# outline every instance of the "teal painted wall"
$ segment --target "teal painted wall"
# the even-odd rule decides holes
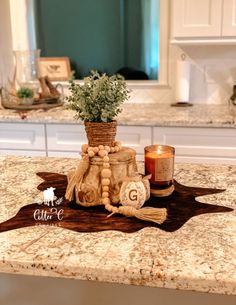
[[[116,72],[123,64],[123,53],[121,41],[122,37],[120,31],[121,27],[120,20],[120,1],[102,0],[97,1],[91,0],[38,0],[36,3],[37,27],[37,40],[38,46],[41,50],[41,56],[50,56],[54,57],[61,56],[68,56],[77,72],[77,77],[82,77],[87,74],[92,69],[97,69],[105,72],[112,73]]]
[[[125,6],[124,14],[125,18],[125,65],[132,67],[141,68],[141,59],[142,37],[142,23],[141,4],[139,0],[124,0]]]
[[[69,56],[73,68],[76,72],[76,78],[82,78],[87,75],[92,68],[109,74],[113,74],[123,67],[130,67],[139,70],[144,70],[142,57],[144,56],[142,52],[143,34],[142,0],[42,0],[35,0],[35,8],[37,39],[37,47],[41,49],[41,56],[52,57]]]

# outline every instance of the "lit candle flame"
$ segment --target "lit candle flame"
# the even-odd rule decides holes
[[[161,154],[161,150],[158,146],[157,153],[159,156]]]

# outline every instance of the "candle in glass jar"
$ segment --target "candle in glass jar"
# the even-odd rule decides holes
[[[145,175],[151,174],[152,176],[150,179],[151,188],[156,188],[163,189],[172,185],[173,184],[174,162],[175,149],[173,147],[165,145],[152,145],[145,148]]]

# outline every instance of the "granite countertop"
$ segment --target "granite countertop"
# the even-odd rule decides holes
[[[169,233],[156,228],[145,228],[135,233],[124,233],[117,231],[108,231],[96,233],[78,233],[58,227],[48,226],[34,226],[0,233],[0,272],[81,279],[138,285],[210,292],[224,294],[236,294],[236,209],[232,212],[200,215],[192,218],[177,231]],[[51,171],[65,174],[70,169],[76,167],[76,159],[15,157],[0,157],[0,189],[1,193],[0,210],[0,223],[15,215],[21,206],[35,202],[42,194],[35,188],[42,180],[34,174],[39,171]],[[236,208],[236,166],[228,166],[176,164],[175,169],[175,177],[180,183],[190,186],[221,188],[226,188],[226,192],[199,197],[198,201]]]
[[[236,128],[236,112],[233,114],[226,105],[209,105],[197,104],[190,107],[172,107],[168,104],[144,104],[126,103],[123,107],[123,112],[119,115],[117,120],[120,125],[154,126],[206,127],[219,127]],[[0,109],[0,122],[19,122],[42,123],[60,123],[73,124],[77,122],[74,118],[74,111],[65,110],[62,106],[57,108],[54,108],[47,111],[40,110],[30,111],[26,113],[27,117],[22,121],[20,114],[13,110]]]

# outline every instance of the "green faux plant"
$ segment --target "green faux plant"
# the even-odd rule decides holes
[[[17,97],[22,99],[23,98],[33,98],[34,94],[34,91],[32,89],[25,87],[20,87],[22,88],[18,89],[16,95],[17,93]]]
[[[129,90],[127,89],[127,85],[124,79],[121,75],[117,75],[109,76],[105,74],[100,74],[96,71],[92,71],[90,76],[86,77],[83,84],[76,84],[72,80],[69,88],[72,94],[67,98],[67,108],[76,111],[75,119],[76,118],[86,122],[111,122],[116,115],[122,111],[120,107],[123,102],[129,98]]]

